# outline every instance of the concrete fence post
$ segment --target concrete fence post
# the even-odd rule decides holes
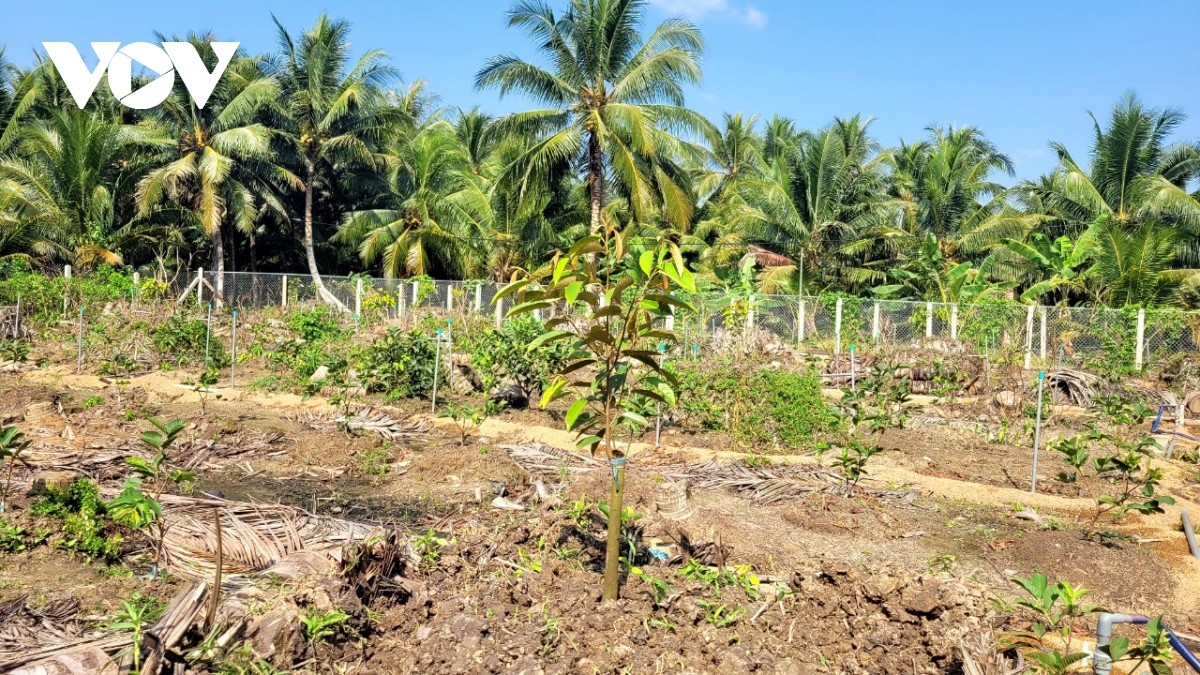
[[[667,315],[664,320],[664,326],[665,330],[670,331],[674,331],[674,315]]]
[[[477,284],[475,288],[475,313],[482,313],[482,284]]]
[[[1040,307],[1040,345],[1039,354],[1044,366],[1047,356],[1047,334],[1048,330],[1047,325],[1047,309],[1044,307]]]
[[[872,332],[872,340],[878,343],[880,335],[880,324],[881,310],[879,302],[874,302],[873,305]]]
[[[494,324],[497,329],[501,329],[503,322],[503,307],[504,299],[500,298],[495,301],[494,320]]]
[[[925,338],[932,338],[933,334],[934,306],[932,302],[926,302],[926,327]]]
[[[203,268],[199,268],[197,271],[197,302],[198,306],[203,306]]]
[[[806,304],[803,295],[801,294],[798,301],[797,339],[798,344],[803,343],[805,338],[806,322]]]
[[[1139,309],[1137,317],[1136,349],[1135,352],[1135,368],[1140,371],[1144,366],[1145,328],[1145,309]]]
[[[957,340],[958,336],[958,304],[956,303],[951,306],[951,340]]]
[[[843,298],[838,298],[836,302],[835,311],[835,336],[834,353],[835,355],[840,354],[841,348],[841,334],[843,310]]]
[[[360,278],[356,280],[355,303],[355,316],[361,316],[362,312],[362,304],[363,280]]]
[[[414,309],[418,307],[419,293],[419,281],[413,281],[411,285],[412,293],[412,306]]]
[[[287,275],[282,275],[281,296],[281,307],[286,307],[288,302],[288,279]]]
[[[453,310],[453,283],[447,281],[446,310]]]
[[[139,287],[140,283],[140,273],[135,271],[133,274],[133,285],[135,289]]]
[[[1026,338],[1024,367],[1027,369],[1031,367],[1033,331],[1034,307],[1031,305],[1027,307],[1026,328]]]

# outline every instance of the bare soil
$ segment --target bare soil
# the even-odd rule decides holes
[[[681,523],[662,518],[655,506],[656,466],[669,458],[740,458],[719,435],[664,434],[664,448],[652,449],[652,431],[634,447],[626,503],[642,515],[638,567],[671,590],[657,597],[651,584],[635,576],[625,577],[619,602],[599,602],[603,528],[595,512],[579,522],[567,516],[569,500],[608,498],[608,478],[601,472],[549,487],[563,498],[557,507],[536,503],[528,476],[498,445],[537,442],[571,448],[553,413],[519,410],[488,421],[464,446],[445,419],[428,443],[389,445],[372,436],[313,430],[306,416],[333,412],[321,399],[226,390],[209,396],[202,416],[197,393],[176,386],[185,374],[145,375],[121,390],[94,377],[43,373],[0,379],[0,422],[20,425],[37,448],[75,451],[80,456],[118,452],[148,428],[141,415],[186,419],[197,454],[208,442],[227,449],[197,455],[198,490],[241,501],[278,502],[357,521],[390,525],[418,535],[431,530],[449,542],[434,560],[411,572],[424,591],[376,601],[374,620],[361,620],[318,654],[318,671],[442,673],[743,672],[780,673],[959,673],[961,640],[1017,626],[994,614],[986,598],[1016,594],[1010,578],[1039,572],[1092,589],[1094,601],[1114,610],[1164,614],[1177,629],[1194,630],[1200,619],[1194,599],[1200,587],[1200,562],[1190,557],[1177,526],[1181,505],[1196,509],[1191,465],[1162,461],[1169,473],[1165,487],[1181,500],[1164,514],[1105,525],[1117,536],[1085,540],[1079,527],[1104,485],[1060,485],[1052,477],[1065,467],[1047,452],[1039,459],[1040,495],[1029,495],[1030,449],[986,440],[996,420],[975,430],[935,425],[888,433],[881,444],[888,450],[869,465],[870,485],[913,491],[911,500],[817,495],[767,507],[721,490],[694,490],[692,516]],[[47,545],[0,557],[0,602],[25,594],[33,605],[67,593],[79,596],[86,614],[100,621],[134,593],[169,599],[178,582],[141,580],[149,564],[148,545],[134,536],[122,563],[108,569]],[[682,577],[680,563],[649,560],[648,545],[677,546],[684,537],[726,550],[726,565],[743,565],[763,582],[758,587],[716,586]],[[32,499],[21,497],[3,519],[29,528],[54,527],[55,522],[27,514]],[[1049,437],[1079,433],[1082,422],[1052,420]],[[396,415],[426,413],[428,401],[408,401],[391,408]],[[1055,520],[1039,524],[1013,515],[1026,505]],[[489,504],[499,493],[527,508],[503,512]],[[99,478],[120,482],[118,462],[98,471]],[[822,461],[811,457],[778,457],[773,461]],[[776,593],[775,579],[791,590]],[[36,405],[50,402],[52,415]]]

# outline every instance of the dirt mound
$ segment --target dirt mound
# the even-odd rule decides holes
[[[957,579],[820,561],[786,579],[770,578],[721,586],[682,577],[679,565],[650,564],[638,569],[652,581],[633,576],[625,580],[618,602],[599,602],[600,543],[581,538],[569,522],[549,512],[543,518],[509,528],[503,542],[489,534],[461,538],[443,551],[437,568],[425,579],[429,591],[385,612],[378,627],[383,633],[366,665],[381,672],[430,673],[531,673],[626,672],[743,673],[937,673],[958,671],[962,638],[991,629],[983,589]]]

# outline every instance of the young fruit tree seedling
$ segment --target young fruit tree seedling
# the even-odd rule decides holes
[[[12,477],[17,463],[26,464],[23,454],[30,444],[16,426],[0,427],[0,462],[4,463],[5,473],[3,485],[0,485],[0,512],[6,511],[8,504],[8,499],[12,484]]]
[[[193,483],[196,477],[193,472],[174,469],[169,465],[169,451],[186,425],[181,419],[166,424],[154,417],[147,418],[156,429],[141,435],[141,441],[156,453],[150,462],[138,457],[126,458],[135,475],[124,482],[122,493],[108,505],[109,511],[115,521],[135,529],[149,529],[155,540],[155,556],[152,577],[158,573],[166,531],[162,518],[161,497],[169,485],[185,485]],[[141,487],[146,483],[150,484],[151,494],[147,495]]]
[[[567,253],[557,253],[548,266],[514,281],[499,292],[495,301],[517,293],[517,303],[507,314],[514,317],[564,303],[573,310],[546,323],[547,332],[528,345],[530,351],[567,339],[575,346],[571,358],[544,390],[541,406],[564,397],[574,398],[565,415],[566,428],[578,434],[577,446],[608,457],[612,469],[603,598],[616,600],[618,593],[626,453],[616,443],[615,431],[620,420],[646,428],[648,422],[635,405],[640,396],[669,406],[675,404],[674,377],[665,372],[658,361],[656,347],[661,342],[677,342],[675,333],[658,328],[655,324],[678,308],[691,309],[687,303],[671,294],[674,287],[696,292],[694,277],[686,267],[678,246],[664,238],[651,243],[628,243],[616,227],[606,225],[600,232],[579,240]]]

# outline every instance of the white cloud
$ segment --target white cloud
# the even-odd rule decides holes
[[[755,28],[765,28],[768,18],[766,13],[750,5],[742,7],[731,3],[727,0],[649,0],[651,4],[669,14],[674,14],[683,16],[698,22],[714,17],[726,17],[733,18]]]
[[[767,14],[749,5],[744,11],[742,17],[744,22],[753,27],[761,29],[766,27],[767,21]]]

